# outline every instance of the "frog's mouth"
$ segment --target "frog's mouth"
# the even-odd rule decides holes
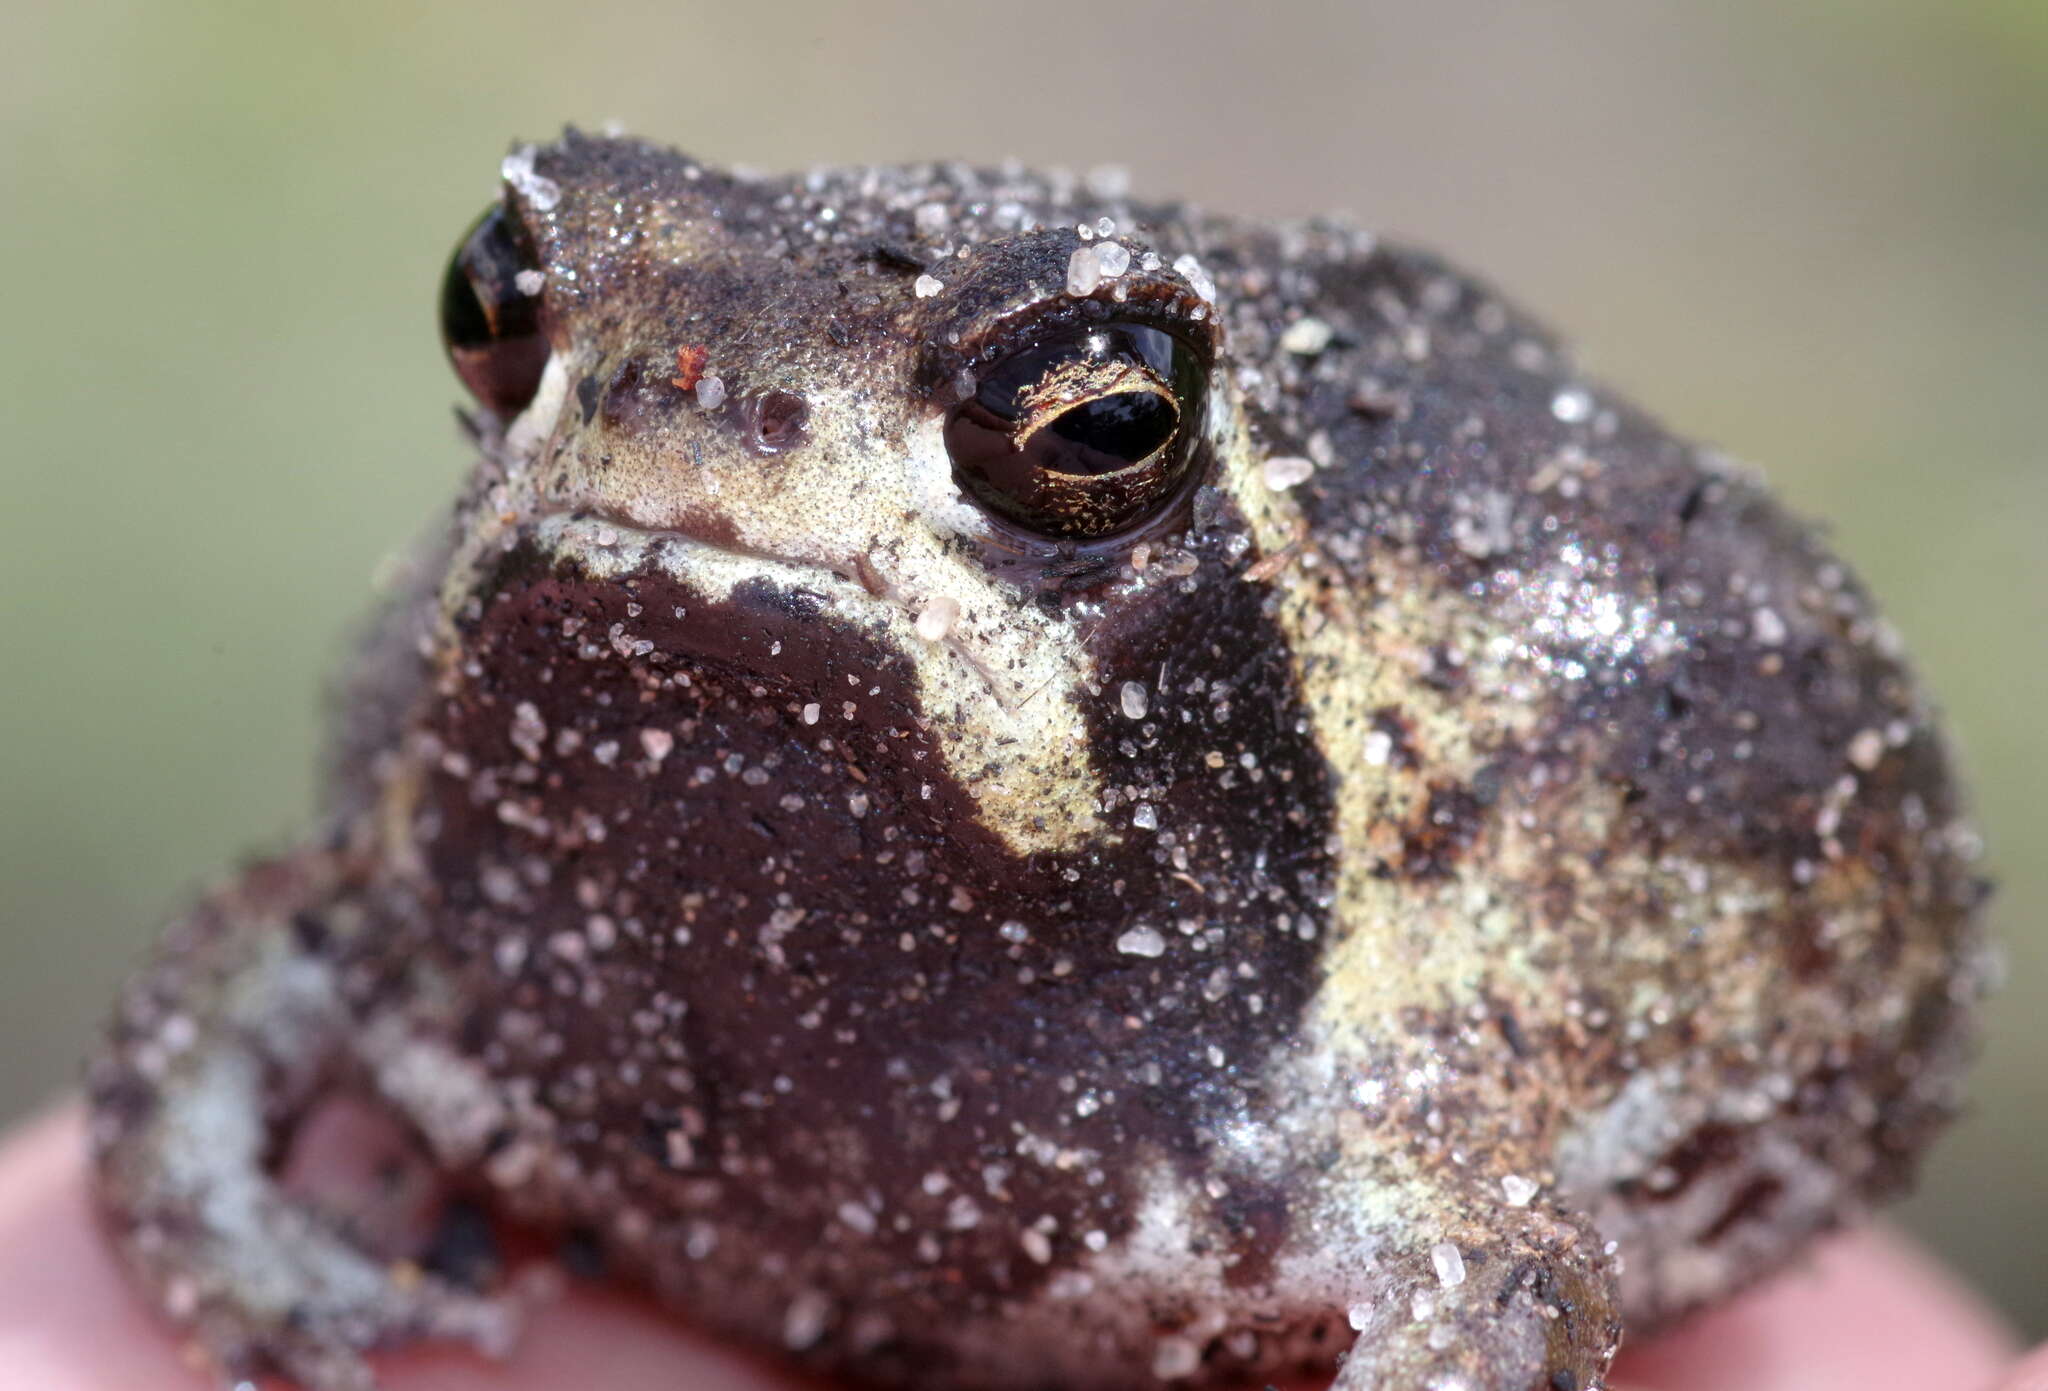
[[[793,706],[807,724],[850,705],[865,719],[886,706],[890,723],[934,730],[952,775],[975,787],[984,822],[1021,854],[1071,849],[1095,831],[1098,788],[1080,701],[1088,696],[1091,673],[1071,621],[1017,603],[986,580],[963,596],[913,591],[872,558],[840,566],[707,541],[678,530],[648,528],[582,512],[543,515],[521,527],[522,548],[549,573],[596,581],[629,598],[597,639],[628,659],[665,652],[688,661],[714,661],[794,693]]]
[[[891,563],[873,551],[860,551],[840,560],[784,555],[739,543],[733,536],[706,537],[682,526],[651,526],[582,508],[542,514],[523,529],[544,552],[597,578],[616,580],[651,570],[685,586],[703,602],[730,602],[740,588],[783,595],[782,602],[839,625],[853,625],[913,656],[922,667],[944,659],[964,668],[996,706],[1013,714],[1065,680],[1048,662],[1019,663],[999,649],[1005,631],[989,634],[989,626],[964,623],[968,603],[950,594],[922,594],[895,576]],[[1058,632],[1035,635],[1031,645],[1039,656],[1067,647],[1070,628],[1060,624]]]
[[[1016,681],[1003,678],[958,623],[960,602],[940,595],[921,602],[869,552],[837,564],[820,559],[792,557],[742,545],[727,537],[713,541],[679,528],[650,527],[585,510],[544,514],[529,529],[533,540],[556,561],[572,563],[594,578],[618,581],[634,574],[659,573],[694,593],[700,603],[727,604],[742,590],[780,595],[783,607],[804,610],[807,617],[863,627],[876,637],[913,638],[920,658],[946,653],[972,671],[992,699],[1007,707],[1029,698]]]

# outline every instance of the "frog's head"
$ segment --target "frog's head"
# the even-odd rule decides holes
[[[793,710],[790,737],[811,742],[864,717],[930,734],[915,763],[917,785],[953,783],[981,830],[1018,856],[1067,851],[1126,831],[1139,804],[1159,802],[1112,764],[1118,742],[1201,741],[1196,753],[1267,753],[1271,740],[1213,743],[1209,710],[1269,661],[1285,676],[1285,643],[1256,640],[1257,597],[1224,576],[1256,561],[1237,489],[1262,490],[1227,373],[1212,284],[1183,245],[1155,246],[1131,215],[1042,226],[1046,213],[958,176],[843,174],[777,182],[740,179],[650,145],[576,137],[508,159],[503,196],[457,248],[443,292],[443,325],[454,367],[481,404],[488,461],[447,597],[450,614],[479,613],[544,570],[646,590],[643,640],[687,663],[712,660],[776,693]],[[898,673],[879,695],[819,666],[829,630],[852,662]]]

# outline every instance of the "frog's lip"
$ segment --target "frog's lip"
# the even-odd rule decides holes
[[[532,518],[527,527],[544,541],[557,543],[580,532],[581,555],[609,555],[617,561],[619,575],[645,562],[689,556],[701,562],[684,572],[668,566],[672,578],[701,590],[722,584],[728,593],[743,580],[765,578],[779,582],[787,594],[805,593],[841,605],[870,619],[879,615],[896,624],[915,626],[922,622],[919,604],[863,553],[841,564],[813,557],[798,557],[707,538],[682,527],[651,526],[586,507],[547,511]],[[929,641],[945,649],[980,681],[991,698],[1009,709],[1029,695],[998,676],[989,661],[954,630]],[[629,556],[630,547],[646,552],[637,561]]]
[[[615,554],[623,559],[627,549],[618,545],[621,538],[638,547],[680,551],[728,562],[746,562],[784,573],[792,579],[835,582],[871,599],[908,612],[910,607],[862,556],[840,564],[819,557],[790,555],[739,544],[728,538],[715,539],[683,526],[650,525],[603,511],[585,507],[542,512],[528,524],[545,539],[559,541],[575,535],[586,554]],[[703,579],[707,576],[678,576],[683,579]]]

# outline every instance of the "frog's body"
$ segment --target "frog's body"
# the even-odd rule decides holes
[[[1749,481],[1581,381],[1546,333],[1457,272],[1332,225],[1261,229],[1027,174],[933,167],[741,182],[649,145],[576,136],[509,162],[504,214],[548,365],[479,378],[481,456],[450,542],[364,661],[328,835],[194,913],[130,997],[95,1081],[104,1201],[141,1276],[233,1372],[273,1365],[320,1389],[359,1385],[358,1351],[429,1333],[500,1342],[506,1316],[490,1297],[391,1275],[306,1219],[262,1174],[273,1132],[336,1084],[364,1089],[414,1125],[450,1176],[525,1221],[598,1232],[614,1264],[704,1322],[863,1378],[929,1388],[1188,1386],[1336,1365],[1347,1387],[1505,1391],[1595,1385],[1620,1337],[1732,1290],[1903,1177],[1952,1104],[1967,1007],[1980,985],[1970,843],[1923,703],[1860,589]],[[992,513],[947,432],[978,386],[1049,325],[1138,326],[1100,391],[1174,424],[1143,507],[1087,495],[1049,529]]]

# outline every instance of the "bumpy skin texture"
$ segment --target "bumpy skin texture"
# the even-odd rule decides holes
[[[126,1000],[94,1080],[102,1198],[143,1282],[235,1373],[273,1367],[323,1390],[367,1384],[356,1353],[421,1335],[504,1341],[504,1304],[351,1252],[266,1177],[278,1136],[318,1097],[353,1089],[402,1115],[455,1183],[523,1222],[596,1234],[612,1266],[712,1325],[863,1380],[931,1388],[1196,1386],[1336,1368],[1344,1387],[1509,1391],[1596,1386],[1618,1341],[1753,1280],[1826,1225],[1897,1188],[1953,1104],[1969,1007],[1982,985],[1972,844],[1922,699],[1862,590],[1753,480],[1579,379],[1557,343],[1480,283],[1338,225],[1256,227],[1032,173],[935,166],[740,180],[648,144],[575,135],[509,162],[505,205],[533,244],[551,361],[536,401],[514,420],[477,415],[480,457],[451,534],[363,660],[326,837],[224,891],[180,926]],[[1210,390],[1191,484],[1147,526],[1085,545],[1047,543],[992,520],[955,485],[941,430],[977,371],[1039,323],[1112,318],[1166,326],[1205,354]],[[677,348],[696,347],[725,400],[674,384]],[[1090,246],[1130,252],[1089,286]]]

